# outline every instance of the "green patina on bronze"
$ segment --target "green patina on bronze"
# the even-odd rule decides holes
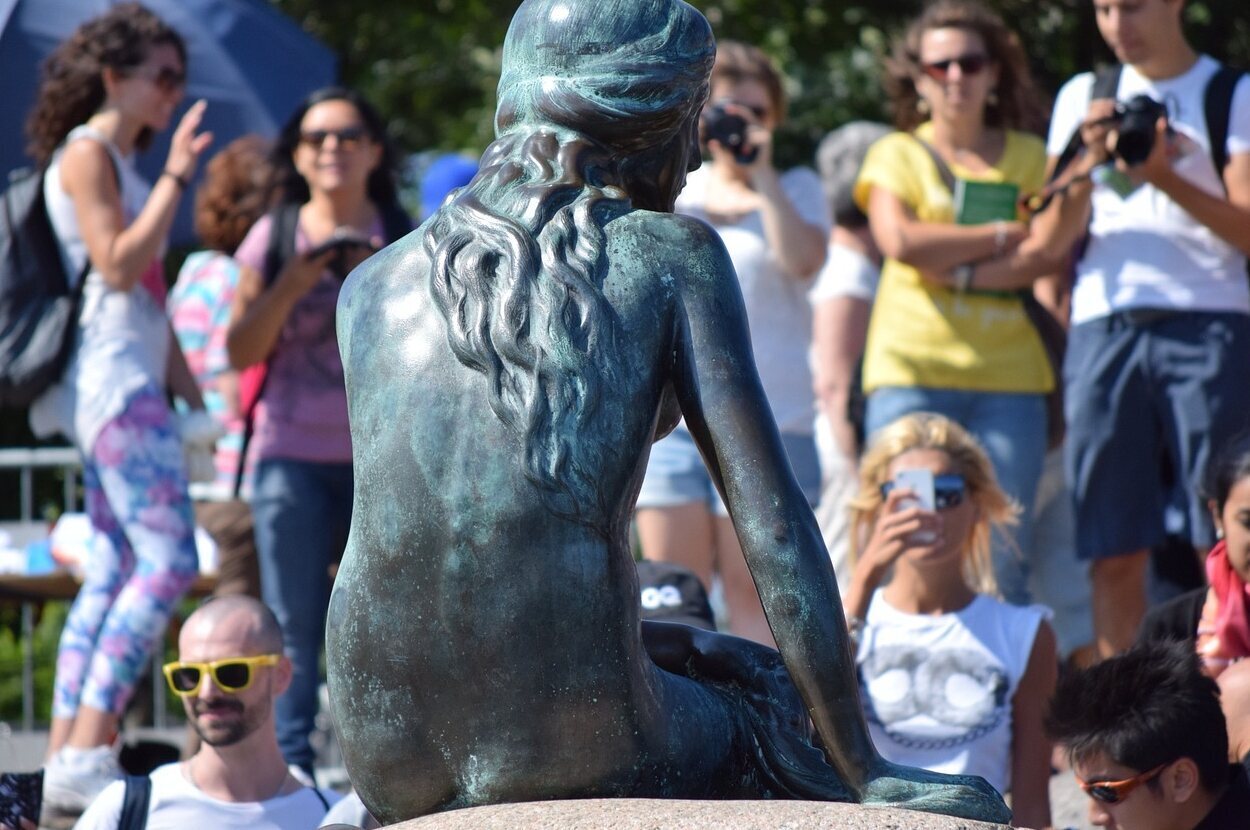
[[[366,262],[343,287],[337,320],[350,406],[356,485],[351,537],[331,598],[327,632],[331,701],[348,770],[367,806],[386,823],[453,808],[512,801],[609,796],[858,800],[1002,821],[1009,815],[999,796],[979,778],[954,778],[887,764],[875,753],[864,723],[836,585],[815,521],[792,475],[755,371],[738,284],[723,245],[706,224],[670,213],[687,171],[697,165],[696,126],[715,49],[707,21],[681,0],[539,0],[521,5],[507,34],[494,141],[473,181],[420,229]],[[627,528],[652,441],[684,415],[724,495],[781,651],[676,625],[642,624]]]

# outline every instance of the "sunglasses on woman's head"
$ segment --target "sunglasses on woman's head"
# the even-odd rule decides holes
[[[956,507],[963,502],[966,490],[966,483],[962,475],[956,474],[945,474],[934,477],[934,493],[935,509],[940,510]],[[887,481],[880,486],[880,492],[883,499],[887,498],[896,485],[893,481]]]
[[[228,658],[209,662],[175,661],[164,665],[163,670],[169,686],[174,693],[181,696],[192,696],[200,691],[205,674],[209,674],[219,690],[228,693],[238,693],[248,688],[254,680],[257,666],[275,666],[280,660],[279,654],[266,654],[257,656]]]
[[[1104,781],[1086,782],[1078,778],[1076,779],[1081,789],[1088,795],[1095,800],[1105,804],[1116,804],[1124,800],[1134,789],[1158,776],[1169,765],[1165,763],[1131,778],[1118,781]]]
[[[354,150],[368,135],[367,131],[361,126],[357,126],[334,130],[314,130],[300,131],[300,142],[320,151],[324,144],[331,136],[335,138],[339,147],[346,150]]]
[[[951,66],[958,65],[963,76],[977,75],[986,68],[990,61],[987,55],[981,54],[970,54],[957,57],[922,64],[923,71],[933,79],[939,81],[945,81],[948,77]]]

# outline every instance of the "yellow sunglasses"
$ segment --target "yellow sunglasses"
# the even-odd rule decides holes
[[[233,657],[209,662],[175,661],[165,664],[163,670],[169,686],[174,693],[181,696],[190,696],[199,693],[206,672],[210,674],[215,685],[225,693],[237,693],[243,691],[251,685],[255,676],[254,668],[260,666],[273,666],[279,662],[281,654],[265,654],[249,657]]]

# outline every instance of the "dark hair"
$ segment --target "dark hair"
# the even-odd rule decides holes
[[[705,99],[715,45],[706,20],[686,3],[674,0],[566,4],[563,0],[527,0],[515,14],[506,36],[496,118],[497,138],[484,153],[477,176],[425,223],[424,244],[432,264],[431,289],[435,305],[446,321],[449,345],[461,363],[486,375],[491,409],[505,425],[525,436],[524,471],[551,511],[600,530],[610,509],[598,479],[619,452],[595,426],[604,388],[612,388],[621,365],[617,326],[601,286],[606,269],[604,224],[633,205],[663,211],[673,161],[692,140],[694,123]]]
[[[301,204],[309,200],[310,194],[307,183],[295,167],[293,156],[300,141],[301,125],[304,117],[313,106],[330,101],[345,101],[355,108],[372,140],[382,147],[382,155],[378,165],[369,176],[366,187],[368,197],[375,206],[384,211],[398,209],[400,205],[396,185],[396,173],[398,166],[398,154],[387,133],[385,122],[377,110],[357,91],[343,86],[330,86],[315,91],[307,96],[282,127],[271,154],[273,166],[273,182],[270,193],[270,204],[287,203]]]
[[[922,38],[927,31],[946,28],[963,29],[977,34],[985,44],[989,57],[998,68],[999,78],[995,101],[988,104],[984,120],[988,126],[1039,133],[1044,131],[1047,113],[1032,77],[1025,52],[1016,33],[1008,28],[1000,16],[975,0],[938,0],[930,3],[895,42],[891,57],[886,60],[884,85],[893,105],[895,125],[901,130],[910,131],[926,119],[918,110],[919,96],[914,81],[922,70],[919,57]]]
[[[211,158],[206,167],[206,174],[196,193],[194,212],[196,232],[204,246],[227,253],[233,253],[251,227],[267,210],[266,193],[270,173],[269,156],[269,142],[257,135],[246,135],[233,141]]]
[[[782,76],[769,56],[758,47],[733,40],[720,40],[717,44],[716,58],[712,69],[710,83],[714,85],[721,81],[737,84],[747,81],[756,81],[764,86],[769,96],[774,122],[779,125],[785,120],[787,105]]]
[[[1044,723],[1049,738],[1066,745],[1073,759],[1082,760],[1102,753],[1115,762],[1141,773],[1186,756],[1196,764],[1203,788],[1217,793],[1228,780],[1228,738],[1217,683],[1202,672],[1200,661],[1191,644],[1177,641],[1162,641],[1136,645],[1122,654],[1085,669],[1061,674]]]
[[[157,16],[140,4],[132,2],[116,5],[107,12],[82,24],[48,56],[42,67],[42,75],[35,105],[27,120],[28,153],[41,165],[46,164],[71,130],[89,119],[105,101],[103,74],[106,67],[123,72],[139,66],[146,60],[153,46],[168,44],[175,48],[185,67],[186,51],[182,38]],[[150,144],[153,134],[150,128],[144,126],[136,140],[136,147],[143,150]]]
[[[1238,482],[1250,476],[1250,432],[1243,432],[1224,445],[1208,469],[1205,487],[1205,497],[1215,502],[1217,511],[1222,512],[1231,491]]]

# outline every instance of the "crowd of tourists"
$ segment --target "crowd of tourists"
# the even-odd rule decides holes
[[[978,0],[933,0],[898,38],[881,72],[895,124],[853,123],[830,132],[810,167],[776,168],[772,138],[786,118],[785,78],[760,48],[719,41],[699,133],[705,161],[688,178],[674,208],[714,230],[736,271],[757,370],[795,486],[815,513],[836,574],[865,717],[876,749],[888,760],[941,772],[978,774],[1010,799],[1017,827],[1050,827],[1049,781],[1056,766],[1072,766],[1096,824],[1134,830],[1243,827],[1250,798],[1250,464],[1250,81],[1190,47],[1181,28],[1185,0],[1091,0],[1099,31],[1119,63],[1066,81],[1049,110],[1017,33]],[[314,733],[329,590],[353,514],[352,440],[335,317],[341,286],[352,268],[415,227],[397,198],[396,159],[383,116],[355,90],[336,86],[311,93],[274,137],[247,136],[219,148],[201,126],[203,101],[175,120],[191,66],[181,35],[139,3],[122,3],[82,26],[49,57],[27,132],[66,272],[82,280],[79,320],[68,370],[30,409],[37,435],[64,434],[83,455],[85,506],[97,535],[58,650],[43,805],[82,816],[81,828],[123,828],[137,784],[124,776],[116,754],[122,715],[197,570],[194,529],[205,528],[221,552],[215,597],[186,622],[166,677],[192,726],[186,761],[156,770],[141,788],[151,826],[318,827],[340,796],[316,785]],[[718,471],[701,453],[691,413],[652,445],[633,523],[641,559],[674,567],[680,588],[643,584],[643,615],[710,591],[717,614],[699,611],[697,623],[774,645]],[[166,241],[181,199],[193,198],[201,247],[167,280]],[[145,182],[133,161],[157,133],[173,128],[162,175]],[[461,159],[438,186],[427,212],[477,169]],[[361,803],[348,798],[332,809],[355,825],[370,821]],[[193,463],[207,440],[214,463]]]

